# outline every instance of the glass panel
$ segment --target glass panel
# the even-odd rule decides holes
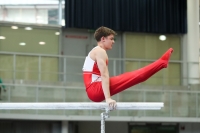
[[[162,110],[145,110],[144,112],[144,116],[169,116],[169,93],[159,91],[159,92],[154,91],[150,92],[146,91],[148,92],[144,92],[144,94],[146,98],[145,97],[145,102],[162,102],[164,103],[164,107],[162,108],[160,109]]]
[[[0,98],[1,102],[9,102],[10,100],[9,95],[11,86],[10,88],[10,86],[6,86],[6,88],[5,89],[1,87],[0,90]]]
[[[16,87],[11,87],[10,92],[10,102],[36,102],[36,87],[32,87],[18,86],[14,86]],[[36,112],[36,110],[10,110],[10,113],[19,114],[35,114]]]
[[[77,89],[73,88],[75,89],[66,89],[65,92],[65,102],[88,102],[91,100],[89,100],[85,91],[85,89]],[[91,110],[65,110],[65,115],[89,115],[91,112]]]
[[[42,57],[41,60],[41,81],[56,82],[58,81],[58,71],[59,73],[58,66],[58,58],[48,57]]]
[[[186,117],[196,117],[197,115],[197,109],[198,111],[197,106],[197,98],[198,94],[196,93],[183,93],[182,99],[179,99],[182,101],[182,105],[185,106],[185,104],[188,105],[188,116]],[[184,112],[184,111],[185,110],[181,111]]]
[[[74,83],[80,82],[83,83],[82,70],[82,68],[84,63],[84,59],[83,58],[79,58],[73,57],[75,58],[66,58],[66,65],[63,65],[67,67],[65,68],[64,68],[66,72],[66,82],[69,83],[73,82]]]
[[[175,93],[171,93],[172,107],[172,117],[189,117],[189,113],[190,101],[190,93],[185,93],[177,92],[173,92]]]
[[[30,56],[22,56],[18,55],[17,57],[16,55],[16,79],[29,80],[38,80],[38,57]]]
[[[167,69],[164,69],[164,85],[181,85],[181,64],[177,63],[171,63],[169,64]]]
[[[47,88],[43,87],[45,88],[39,88],[38,91],[38,102],[63,102],[64,98],[63,99],[64,95],[63,89],[57,88]],[[62,115],[64,114],[64,110],[38,110],[37,113],[39,114],[50,115],[48,114],[58,115]],[[47,85],[49,86],[52,84]]]
[[[0,79],[1,77],[3,81],[10,79],[13,79],[13,55],[0,55],[0,63],[1,61],[0,66]]]
[[[38,93],[39,91],[38,96],[38,102],[63,102],[64,100],[64,94],[63,89],[57,88],[52,87],[54,88],[48,88],[42,87],[44,88],[39,88]],[[51,85],[50,83],[49,86]]]
[[[136,91],[138,90],[134,91],[136,90],[133,91],[134,88],[132,87],[131,89],[133,90],[126,90],[119,94],[119,101],[122,102],[143,102],[144,100],[144,96],[142,91]],[[119,116],[143,116],[143,112],[139,110],[119,110],[118,113]],[[137,86],[134,87],[137,88]]]
[[[58,22],[58,5],[59,1],[57,0],[51,1],[53,0],[46,1],[48,0],[44,1],[40,0],[42,1],[24,2],[20,1],[16,2],[14,1],[11,3],[10,4],[1,2],[3,6],[0,7],[0,13],[3,14],[0,18],[0,21],[4,21],[19,22],[31,23],[44,24],[50,24],[59,25]]]
[[[6,85],[6,90],[5,90],[2,88],[1,87],[0,94],[0,104],[2,101],[2,103],[6,102],[10,102],[10,90],[14,88],[13,87],[7,86]],[[7,110],[0,110],[0,113],[8,113],[11,111]]]
[[[160,92],[160,94],[158,93],[160,96],[160,100],[156,101],[159,102],[163,102],[164,103],[164,107],[160,109],[162,110],[158,111],[159,115],[165,117],[166,116],[167,117],[171,116],[170,115],[171,108],[170,103],[171,105],[170,100],[171,102],[170,95],[171,93],[167,91],[168,92],[162,91],[164,92]]]

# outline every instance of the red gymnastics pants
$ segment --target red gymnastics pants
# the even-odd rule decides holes
[[[110,94],[111,96],[116,94],[129,88],[139,83],[143,82],[162,69],[167,67],[170,56],[173,51],[173,50],[171,47],[161,58],[150,64],[144,67],[134,71],[124,73],[120,75],[116,76],[110,77]],[[101,81],[99,82],[93,82],[87,89],[87,94],[90,99],[91,100],[95,102],[100,102],[104,100],[105,100],[104,94],[103,92],[102,85]]]

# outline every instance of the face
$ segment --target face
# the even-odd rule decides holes
[[[108,50],[112,49],[112,45],[115,43],[114,39],[114,35],[110,35],[106,37],[102,37],[103,44],[104,46],[103,45],[104,49]]]

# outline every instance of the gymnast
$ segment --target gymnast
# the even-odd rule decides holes
[[[97,42],[97,46],[92,49],[88,54],[88,55],[85,59],[85,61],[83,67],[83,77],[84,83],[86,90],[89,99],[95,102],[100,102],[104,100],[106,101],[110,108],[115,109],[116,107],[116,101],[111,98],[111,96],[123,91],[129,88],[130,87],[142,82],[143,82],[159,71],[164,68],[167,68],[171,53],[174,52],[172,48],[168,49],[161,57],[154,62],[140,69],[118,75],[117,76],[109,77],[108,64],[108,56],[106,52],[107,50],[111,50],[114,43],[114,37],[116,34],[116,32],[109,28],[105,27],[101,26],[103,27],[100,27],[95,31],[94,36]]]

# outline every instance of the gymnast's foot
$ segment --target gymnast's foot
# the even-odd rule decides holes
[[[167,68],[170,57],[173,51],[173,49],[171,48],[169,49],[164,53],[160,59],[161,60],[167,61],[166,62],[164,66],[164,68]]]

